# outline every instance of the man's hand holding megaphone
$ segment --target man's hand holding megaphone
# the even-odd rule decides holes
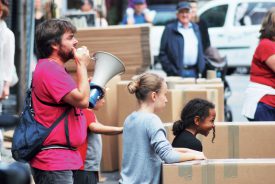
[[[115,56],[110,53],[102,51],[98,51],[91,57],[87,48],[83,46],[83,47],[77,49],[75,53],[76,62],[79,62],[78,58],[84,57],[84,60],[88,60],[87,66],[91,60],[95,61],[95,65],[93,78],[90,84],[89,108],[94,108],[94,105],[95,107],[97,101],[104,95],[104,88],[107,82],[111,79],[116,75],[121,74],[125,72],[125,67],[123,63],[119,58]]]
[[[87,67],[88,65],[91,61],[91,59],[89,51],[86,46],[83,46],[77,49],[73,48],[74,57],[76,65],[80,65],[83,64]]]
[[[92,77],[89,77],[90,89],[89,107],[90,108],[94,108],[95,104],[96,106],[97,101],[103,97],[105,92],[104,88],[99,86],[92,82]]]

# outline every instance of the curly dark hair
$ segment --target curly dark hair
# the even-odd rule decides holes
[[[180,120],[174,122],[172,132],[173,130],[173,134],[176,136],[186,129],[187,128],[192,126],[196,123],[194,123],[194,119],[196,116],[200,117],[200,120],[203,121],[209,116],[209,110],[215,108],[215,105],[212,103],[208,101],[203,99],[196,98],[189,101],[182,110]],[[215,128],[213,128],[213,133],[212,142],[214,141],[215,137]]]

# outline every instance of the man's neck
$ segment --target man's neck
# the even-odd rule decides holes
[[[63,66],[64,66],[65,62],[66,61],[63,61],[61,57],[56,54],[53,54],[49,56],[48,59],[55,62],[60,65]]]

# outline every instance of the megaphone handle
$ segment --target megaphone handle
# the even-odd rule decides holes
[[[94,85],[90,85],[90,93],[89,104],[89,108],[94,108],[96,104],[96,103],[99,99],[100,96],[104,93],[102,88],[100,86]]]

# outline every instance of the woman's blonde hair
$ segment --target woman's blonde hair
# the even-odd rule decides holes
[[[159,92],[162,86],[162,81],[163,83],[164,79],[158,75],[153,73],[145,73],[138,76],[138,77],[129,83],[127,87],[129,92],[132,94],[135,94],[136,98],[140,101],[145,101],[147,97],[150,92]]]
[[[275,7],[274,7],[270,9],[267,13],[263,20],[261,29],[260,30],[260,39],[262,39],[266,38],[271,40],[275,40]]]

